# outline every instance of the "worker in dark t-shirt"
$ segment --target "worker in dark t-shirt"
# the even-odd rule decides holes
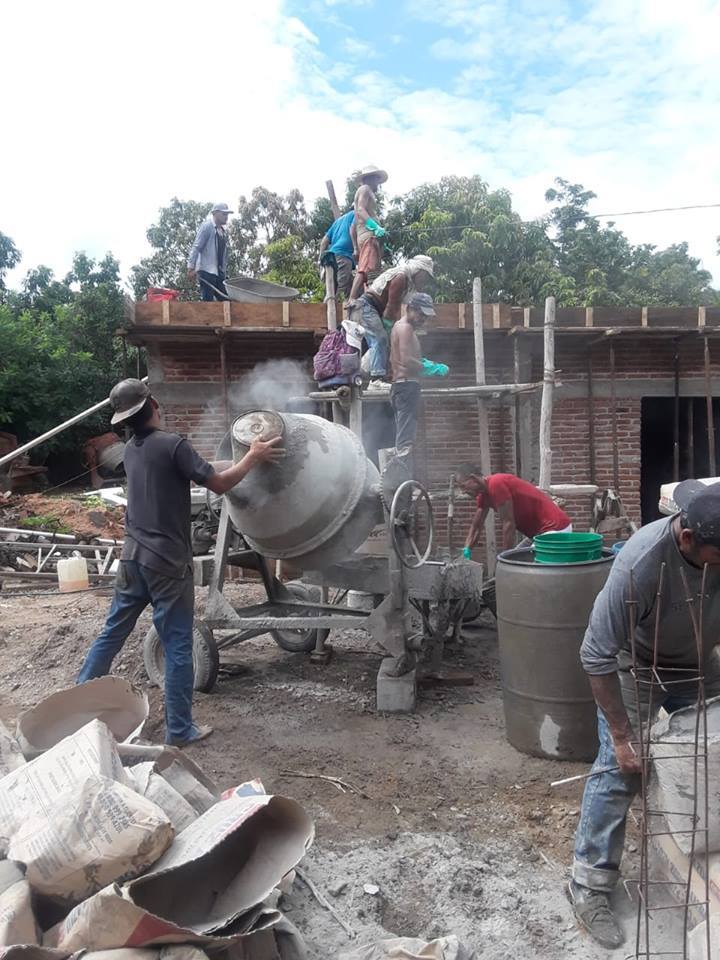
[[[124,544],[111,608],[103,631],[90,648],[78,678],[78,684],[106,674],[146,605],[153,607],[153,620],[165,653],[166,742],[181,746],[202,739],[212,733],[211,727],[199,727],[192,723],[193,664],[192,660],[194,593],[192,561],[190,481],[221,495],[235,486],[258,464],[273,461],[285,455],[277,445],[280,437],[267,442],[255,440],[242,460],[217,473],[214,466],[200,457],[186,439],[161,429],[159,409],[148,388],[141,380],[128,379],[117,384],[109,394],[114,412],[112,424],[122,423],[134,432],[126,446],[124,460],[128,490]]]
[[[464,551],[466,558],[470,558],[472,547],[477,543],[489,510],[494,509],[500,516],[502,523],[502,548],[507,550],[515,546],[517,531],[529,538],[549,531],[570,532],[572,528],[570,518],[554,502],[549,496],[527,481],[510,474],[494,474],[483,476],[478,468],[469,464],[462,464],[455,472],[458,484],[463,491],[476,498],[478,508],[472,521],[466,540]]]

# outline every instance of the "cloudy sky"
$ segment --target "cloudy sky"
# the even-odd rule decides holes
[[[28,268],[45,262],[62,275],[78,248],[98,256],[111,249],[126,271],[147,251],[145,232],[159,208],[173,197],[230,202],[260,184],[281,192],[298,185],[309,200],[322,193],[329,177],[340,187],[349,171],[371,161],[389,169],[388,193],[397,193],[446,174],[481,174],[492,186],[509,188],[520,214],[530,219],[547,209],[542,196],[557,175],[595,190],[594,213],[719,202],[720,4],[715,0],[258,0],[219,0],[206,4],[176,0],[125,0],[121,3],[76,0],[4,4],[0,79],[4,93],[0,229],[12,237],[24,255],[15,283]],[[720,285],[720,267],[715,238],[720,232],[720,209],[617,218],[633,241],[664,245],[686,239]]]

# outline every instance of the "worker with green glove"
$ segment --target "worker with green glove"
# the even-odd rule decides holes
[[[417,294],[424,291],[433,276],[434,266],[432,259],[425,255],[418,255],[385,271],[376,279],[352,307],[354,314],[351,318],[355,320],[365,328],[368,345],[367,362],[371,380],[370,390],[378,385],[373,381],[384,381],[388,373],[388,340],[394,323],[400,319],[402,308]]]
[[[354,300],[362,293],[368,283],[372,281],[378,274],[382,260],[382,240],[386,231],[377,221],[377,193],[379,186],[388,179],[387,172],[371,164],[358,173],[359,185],[354,198],[354,207],[355,219],[351,233],[354,239],[354,258],[357,264],[355,279],[351,288],[350,299]]]
[[[391,403],[395,418],[397,455],[403,457],[411,455],[417,430],[417,412],[420,395],[420,376],[446,376],[449,371],[447,365],[422,358],[420,342],[416,331],[425,324],[427,317],[436,315],[431,297],[426,293],[416,293],[408,300],[406,315],[394,324],[391,336],[390,359],[392,371]]]

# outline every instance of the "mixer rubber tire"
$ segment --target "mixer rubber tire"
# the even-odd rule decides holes
[[[274,630],[269,632],[275,641],[284,651],[294,653],[309,653],[315,649],[317,631],[313,629],[306,629],[302,630]],[[319,592],[311,589],[300,581],[285,583],[286,589],[300,600],[307,601],[319,599],[312,594]]]
[[[200,622],[195,622],[193,632],[193,647],[194,691],[209,693],[215,685],[220,663],[218,650],[211,630]],[[164,684],[165,663],[164,650],[155,626],[151,626],[146,635],[143,644],[143,657],[146,673],[151,684],[163,688]]]

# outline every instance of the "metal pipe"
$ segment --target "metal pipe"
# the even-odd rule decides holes
[[[31,441],[19,447],[2,457],[0,457],[0,466],[11,461],[61,432],[100,410],[109,405],[110,401],[109,397],[67,420]],[[147,382],[148,377],[144,377],[141,382]]]
[[[547,297],[545,301],[544,328],[544,360],[543,387],[541,403],[540,428],[540,472],[538,486],[542,489],[546,489],[550,486],[552,471],[552,422],[553,394],[555,383],[555,328],[556,302],[554,297]]]

